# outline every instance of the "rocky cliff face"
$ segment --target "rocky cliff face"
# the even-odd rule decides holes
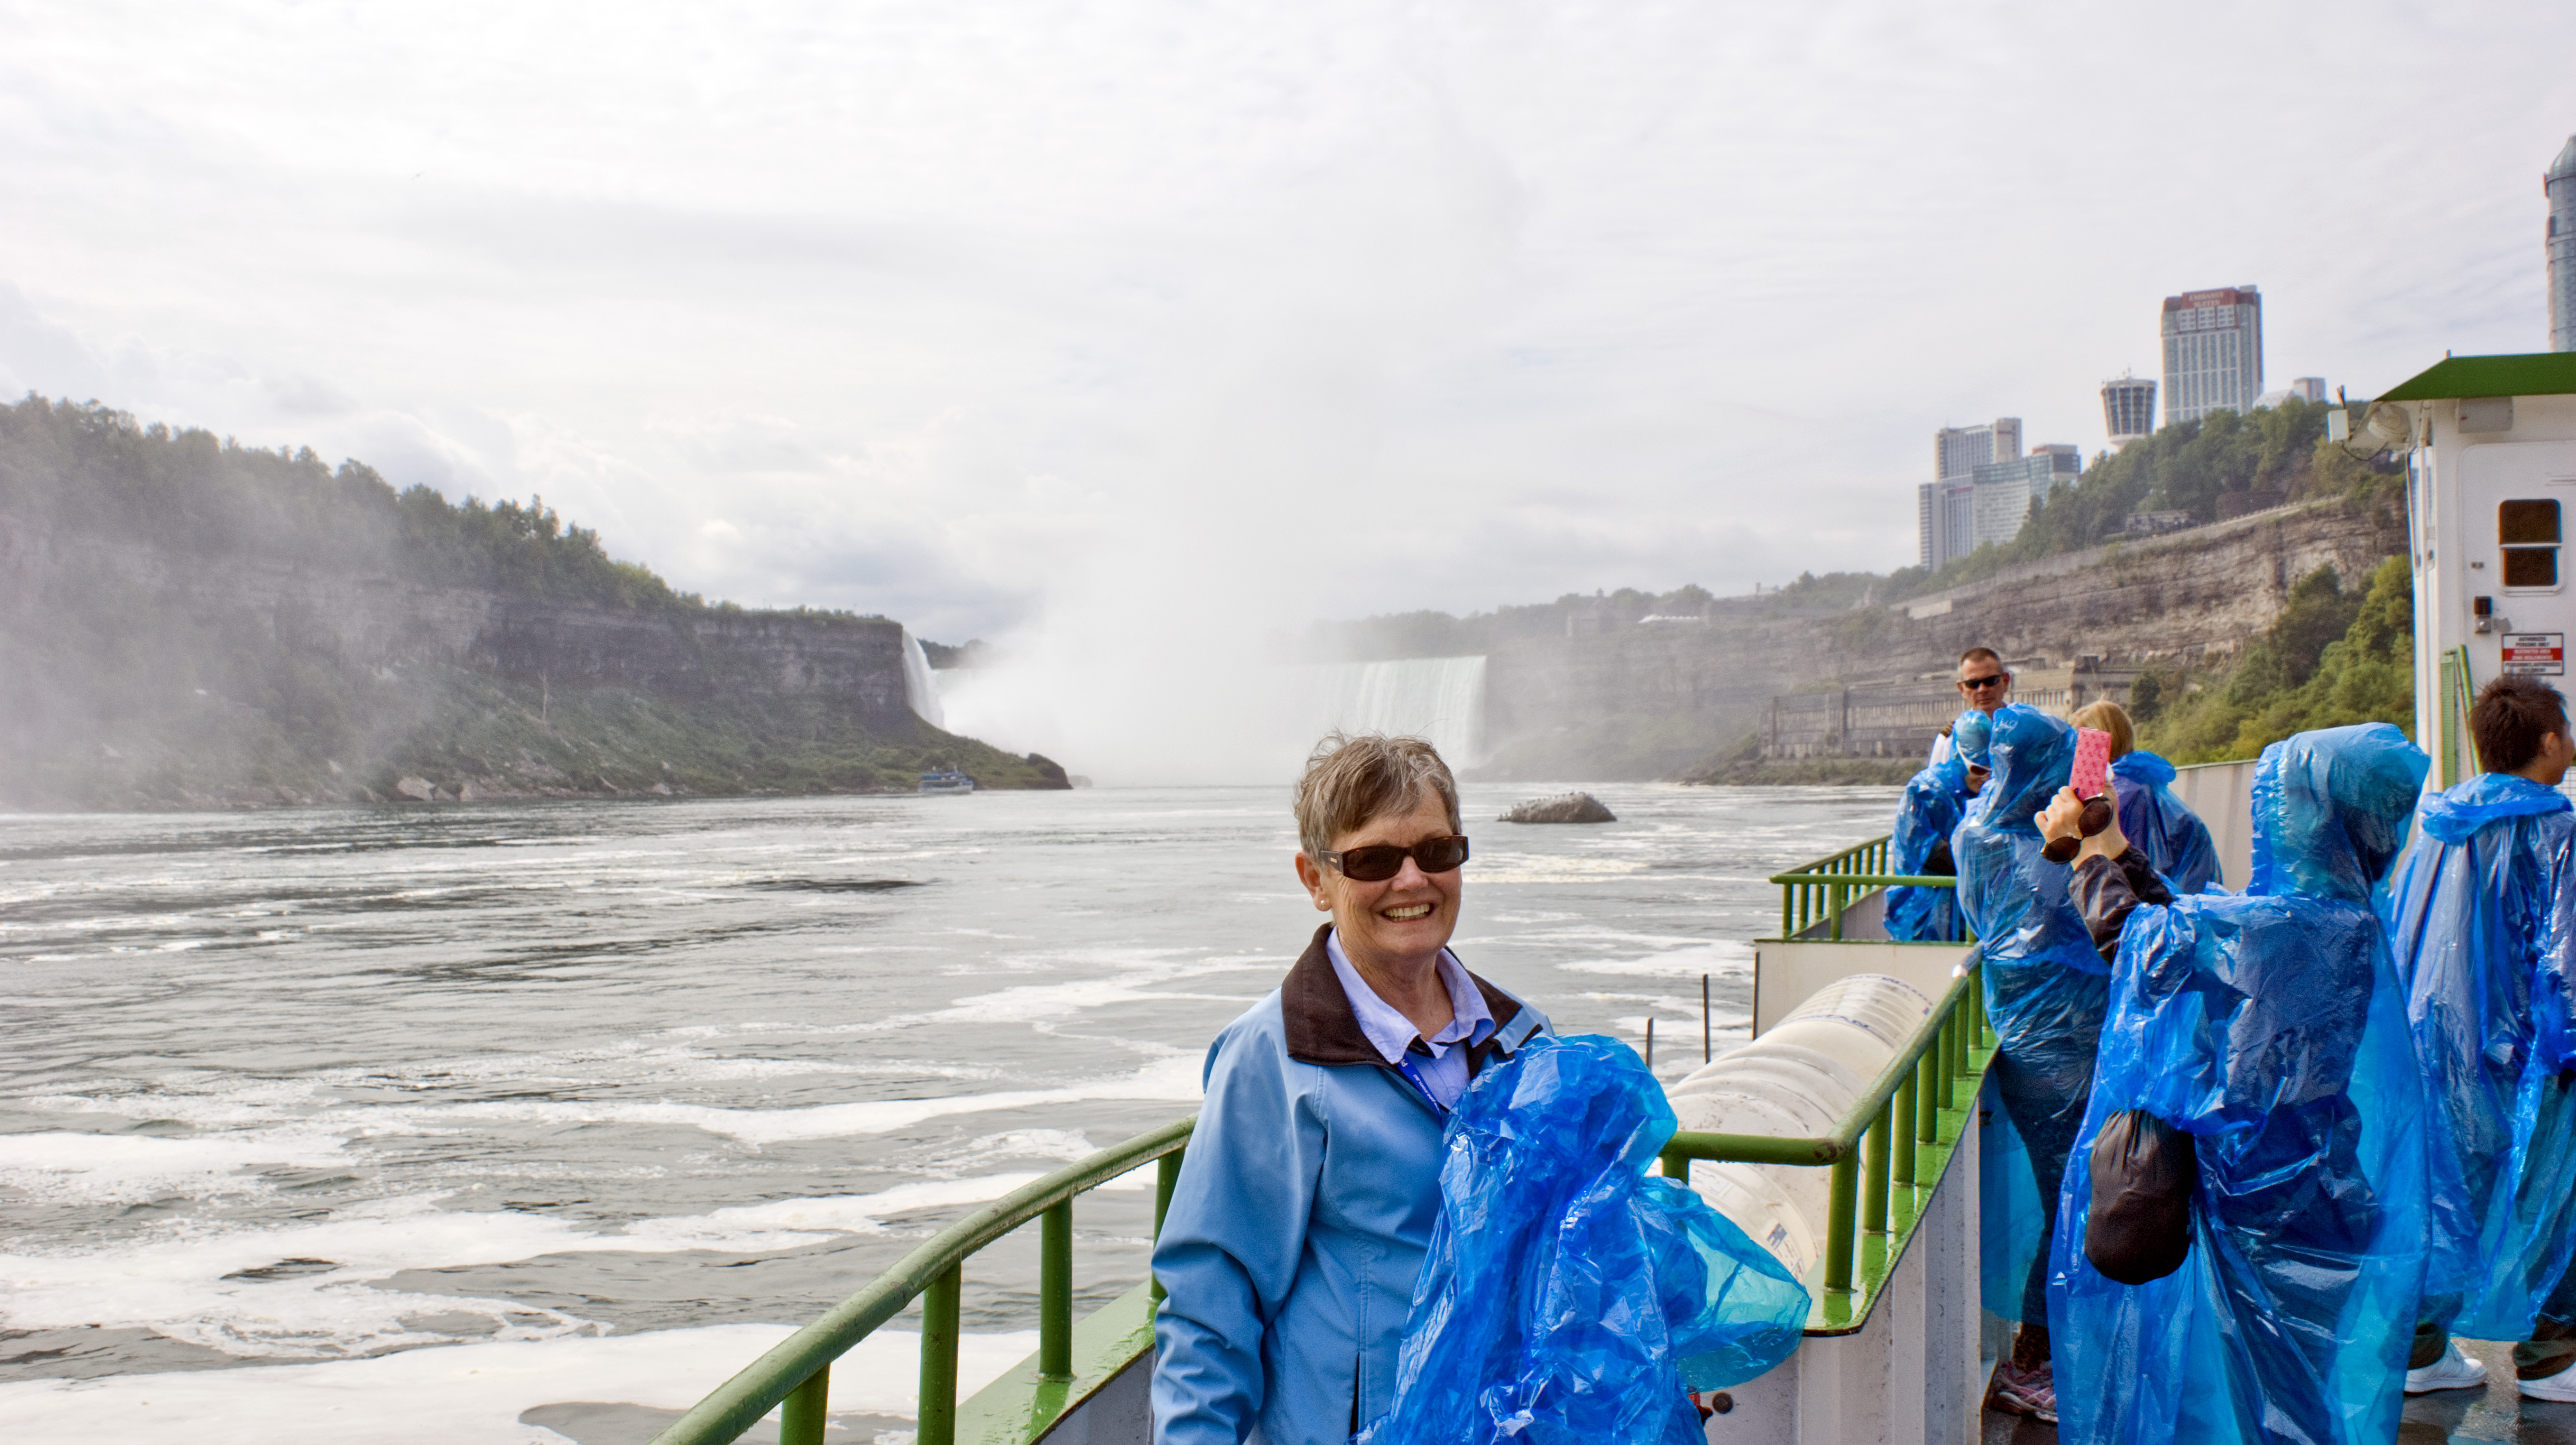
[[[1017,759],[924,725],[905,704],[901,625],[884,619],[717,608],[634,608],[574,605],[258,558],[198,557],[0,518],[0,800],[25,805],[145,805],[393,797],[402,778],[417,777],[448,796],[579,792],[910,789],[919,769],[954,764],[989,786],[1063,786],[1061,770],[1041,759]]]
[[[1761,598],[1723,599],[1704,622],[1657,622],[1608,632],[1509,643],[1488,654],[1488,730],[1499,742],[1487,775],[1525,778],[1674,776],[1750,726],[1770,697],[1832,682],[1943,674],[1968,646],[1987,645],[2011,658],[2223,659],[2269,628],[2298,578],[2331,563],[2349,586],[2364,580],[2381,559],[2407,550],[2403,518],[2394,511],[2323,502],[2156,539],[2046,559],[1986,581],[1894,606],[1869,606],[1821,616],[1780,615]]]

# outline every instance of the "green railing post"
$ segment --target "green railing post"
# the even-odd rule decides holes
[[[1839,942],[1842,938],[1842,922],[1846,890],[1844,884],[1829,885],[1828,898],[1829,920],[1829,938]]]
[[[1157,1161],[1157,1174],[1153,1229],[1154,1237],[1157,1241],[1179,1176],[1182,1160],[1187,1150],[1183,1149],[1162,1155]],[[1150,1297],[1158,1303],[1167,1296],[1157,1277],[1151,1277],[1149,1262]]]
[[[1072,1204],[1070,1199],[1046,1210],[1041,1219],[1039,1342],[1039,1373],[1044,1379],[1072,1379]]]
[[[1832,1166],[1824,1287],[1830,1292],[1849,1293],[1852,1287],[1856,1244],[1855,1217],[1857,1202],[1857,1160],[1851,1152],[1845,1152]]]
[[[1919,1067],[1906,1075],[1893,1098],[1891,1143],[1893,1147],[1891,1178],[1894,1183],[1911,1186],[1915,1181],[1919,1109],[1917,1104]]]
[[[962,1287],[962,1266],[952,1265],[933,1279],[923,1293],[916,1445],[955,1445],[957,1405],[956,1393]]]
[[[818,1368],[783,1399],[779,1445],[824,1445],[829,1368],[828,1364]]]
[[[1940,1063],[1928,1050],[1917,1062],[1914,1072],[1916,1085],[1915,1098],[1918,1106],[1916,1137],[1922,1144],[1938,1144],[1938,1117],[1941,1095],[1939,1080]]]
[[[1863,1228],[1867,1233],[1886,1234],[1888,1227],[1888,1214],[1891,1180],[1893,1116],[1890,1102],[1881,1102],[1877,1118],[1863,1137],[1865,1185]]]

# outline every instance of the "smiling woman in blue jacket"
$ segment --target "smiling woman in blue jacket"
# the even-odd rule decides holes
[[[1204,1064],[1205,1099],[1152,1259],[1163,1290],[1152,1391],[1156,1445],[1338,1445],[1389,1406],[1398,1344],[1439,1204],[1440,1141],[1447,1114],[1476,1072],[1548,1027],[1537,1010],[1465,969],[1445,947],[1457,921],[1466,848],[1454,779],[1431,745],[1418,739],[1330,734],[1310,758],[1296,793],[1297,874],[1318,909],[1330,913],[1280,986],[1218,1034]]]

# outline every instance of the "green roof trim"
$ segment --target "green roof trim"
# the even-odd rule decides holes
[[[2562,394],[2576,394],[2576,351],[2508,355],[2450,357],[2374,399],[2384,401],[2443,400]]]

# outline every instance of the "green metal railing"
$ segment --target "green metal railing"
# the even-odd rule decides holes
[[[1691,1160],[1832,1168],[1826,1242],[1808,1334],[1844,1334],[1861,1327],[1973,1119],[1975,1095],[1996,1044],[1984,1017],[1981,982],[1975,969],[1963,966],[1914,1039],[1895,1056],[1830,1132],[1812,1139],[1681,1131],[1660,1154],[1666,1175],[1686,1179]]]
[[[1041,1223],[1039,1350],[1025,1379],[1000,1381],[1012,1399],[996,1419],[970,1421],[969,1440],[1032,1440],[1151,1344],[1151,1310],[1160,1288],[1145,1284],[1077,1325],[1072,1316],[1072,1200],[1151,1161],[1159,1162],[1153,1224],[1158,1235],[1195,1118],[1185,1118],[1048,1174],[935,1235],[863,1289],[762,1356],[656,1436],[652,1445],[728,1445],[773,1409],[783,1406],[779,1445],[822,1445],[830,1364],[918,1298],[922,1301],[917,1445],[955,1445],[960,1433],[957,1383],[962,1267],[968,1257],[1035,1218]]]
[[[1954,888],[1957,880],[1950,876],[1900,875],[1888,872],[1892,834],[1882,836],[1767,879],[1782,888],[1782,939],[1790,939],[1821,921],[1827,924],[1827,938],[1842,940],[1843,914],[1866,893],[1890,886]]]

